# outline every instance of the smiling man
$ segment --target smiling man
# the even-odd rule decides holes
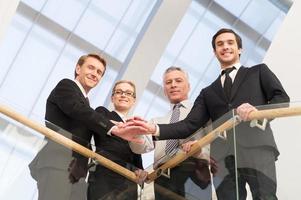
[[[212,39],[212,43],[213,51],[220,64],[221,73],[214,82],[202,90],[196,99],[190,112],[185,119],[172,125],[164,124],[155,125],[146,123],[141,120],[136,120],[135,125],[140,125],[148,129],[148,133],[155,135],[157,139],[162,140],[174,138],[183,138],[187,137],[203,126],[209,119],[215,121],[225,114],[233,109],[237,109],[237,113],[243,121],[248,120],[249,113],[256,110],[255,106],[280,103],[289,102],[289,98],[277,77],[265,64],[260,64],[250,67],[245,67],[240,64],[240,55],[242,52],[242,41],[240,36],[231,29],[223,28],[216,32]],[[256,127],[252,128],[247,123],[240,123],[235,129],[235,141],[233,132],[230,131],[227,135],[227,140],[217,138],[211,145],[211,154],[218,163],[218,172],[215,174],[214,181],[218,198],[223,200],[246,199],[246,185],[248,184],[252,193],[253,199],[276,200],[276,187],[277,189],[275,163],[279,154],[275,141],[271,127],[268,123],[264,131]]]
[[[114,135],[129,140],[132,138],[130,133],[124,134],[125,130],[131,133],[130,128],[125,128],[117,126],[113,123],[105,116],[91,108],[87,96],[88,92],[98,84],[105,73],[106,67],[106,61],[99,54],[88,54],[80,57],[76,65],[75,72],[75,80],[65,79],[61,80],[52,91],[47,99],[46,108],[45,120],[51,123],[45,123],[49,128],[53,128],[66,137],[68,137],[88,147],[90,130],[98,134],[104,134],[110,137]],[[37,182],[39,195],[38,200],[59,200],[80,199],[79,195],[75,195],[72,193],[80,189],[72,189],[77,186],[70,184],[69,179],[69,171],[68,173],[69,164],[72,160],[72,152],[63,146],[52,141],[48,140],[47,144],[43,147],[29,166],[33,177]],[[73,154],[75,156],[82,159],[78,154]],[[77,194],[85,195],[84,191]],[[72,133],[71,137],[66,131]],[[136,142],[136,139],[131,140]],[[78,139],[80,136],[81,140]]]

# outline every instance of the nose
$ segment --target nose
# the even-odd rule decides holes
[[[175,87],[176,85],[176,81],[172,81],[171,83],[171,87]]]

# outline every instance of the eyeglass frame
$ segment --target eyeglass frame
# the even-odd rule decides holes
[[[113,95],[115,95],[122,96],[124,93],[124,96],[129,97],[137,98],[136,97],[135,92],[127,90],[125,91],[118,89],[116,90],[114,90]]]

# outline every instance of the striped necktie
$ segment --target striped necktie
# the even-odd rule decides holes
[[[178,139],[169,139],[171,140],[167,140],[166,143],[165,152],[166,154],[170,154],[174,149],[178,147],[179,143]],[[180,107],[183,105],[179,103],[180,104],[175,104],[173,110],[170,120],[170,123],[174,123],[178,121],[179,121],[180,113]]]

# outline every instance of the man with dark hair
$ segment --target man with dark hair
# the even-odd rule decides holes
[[[75,80],[65,79],[61,80],[51,92],[47,100],[45,117],[47,126],[55,129],[63,135],[76,141],[88,147],[90,142],[86,140],[88,135],[89,131],[93,131],[99,134],[115,135],[124,139],[134,141],[139,141],[129,134],[132,131],[130,127],[126,128],[113,123],[107,118],[90,107],[87,97],[88,92],[99,83],[105,72],[106,66],[106,62],[100,55],[94,54],[88,54],[79,58],[75,70]],[[69,175],[68,171],[69,165],[72,159],[72,151],[63,146],[52,141],[48,140],[47,144],[43,147],[29,166],[33,177],[37,182],[39,194],[39,200],[66,200],[76,198],[72,194],[74,185],[70,184],[68,177]],[[68,132],[72,134],[71,137]]]
[[[210,85],[202,90],[197,98],[191,111],[185,119],[172,125],[162,124],[157,125],[146,123],[141,120],[136,120],[134,123],[148,129],[148,133],[152,133],[157,139],[162,140],[173,138],[183,138],[187,137],[203,126],[210,118],[213,122],[218,119],[226,113],[236,108],[237,113],[243,121],[247,121],[250,113],[256,110],[255,106],[280,103],[289,102],[289,98],[275,74],[264,64],[259,64],[249,68],[244,67],[240,63],[240,55],[242,51],[242,45],[240,36],[231,29],[221,29],[212,37],[212,45],[214,53],[220,64],[221,70],[221,75]],[[211,154],[218,163],[218,171],[214,178],[214,182],[218,198],[227,200],[240,199],[246,199],[246,184],[248,184],[252,193],[253,199],[276,200],[276,180],[275,161],[279,154],[270,125],[267,123],[266,129],[262,130],[257,127],[251,128],[247,122],[241,122],[235,129],[235,144],[234,141],[234,132],[228,131],[226,141],[218,137],[211,145]],[[233,169],[237,169],[237,173],[233,173]],[[235,189],[238,188],[238,197]]]

